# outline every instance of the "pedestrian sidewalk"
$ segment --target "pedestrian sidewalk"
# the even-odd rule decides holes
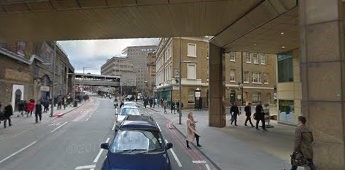
[[[21,116],[19,112],[13,112],[15,113],[11,116],[11,120],[12,126],[8,126],[8,121],[7,123],[7,127],[3,129],[3,121],[1,121],[0,128],[0,141],[5,138],[11,136],[19,134],[24,131],[30,129],[32,129],[43,124],[47,124],[57,118],[58,117],[50,117],[50,109],[47,113],[42,113],[42,121],[37,123],[36,125],[35,120],[35,115],[33,112],[32,116],[26,117],[26,115],[24,112],[24,116]],[[67,106],[66,109],[63,109],[57,110],[57,107],[54,107],[54,115],[57,114],[66,114],[82,106],[85,103],[81,103],[76,107]]]
[[[230,126],[230,116],[227,114],[227,126],[223,128],[210,127],[208,124],[209,115],[207,110],[198,111],[190,110],[183,110],[181,126],[178,122],[179,118],[178,113],[172,115],[170,109],[167,109],[168,114],[163,114],[163,108],[159,107],[160,108],[149,108],[171,120],[172,124],[186,137],[186,119],[188,112],[192,111],[195,119],[199,123],[195,126],[201,135],[200,144],[204,147],[200,148],[202,153],[213,161],[218,166],[222,169],[241,170],[249,170],[253,169],[258,170],[267,170],[290,169],[290,154],[292,153],[294,137],[294,128],[296,127],[278,124],[276,121],[270,121],[274,128],[268,128],[268,131],[258,130],[249,126],[244,126],[245,117],[242,113],[238,118],[238,127]],[[252,121],[255,127],[255,120]]]

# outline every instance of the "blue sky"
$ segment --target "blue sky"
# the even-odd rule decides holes
[[[75,67],[75,72],[79,73],[83,73],[83,67],[87,67],[85,70],[86,73],[100,74],[100,68],[106,61],[108,59],[114,56],[121,56],[122,50],[128,46],[153,45],[158,45],[160,39],[156,38],[142,38],[138,39],[123,39],[101,40],[84,40],[62,41],[57,42],[67,54],[71,63]]]

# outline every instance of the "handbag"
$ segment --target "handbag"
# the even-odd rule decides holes
[[[296,166],[303,166],[307,164],[307,161],[301,152],[293,152],[291,156],[290,154],[291,160],[291,165]]]

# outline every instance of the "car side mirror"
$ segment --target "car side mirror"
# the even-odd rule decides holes
[[[101,146],[102,150],[103,149],[109,150],[109,144],[107,143],[102,143]]]
[[[173,144],[171,143],[167,143],[165,147],[167,150],[172,148],[173,146]]]

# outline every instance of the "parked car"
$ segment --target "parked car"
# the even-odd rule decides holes
[[[101,148],[108,150],[107,157],[103,163],[102,170],[121,169],[129,169],[133,170],[137,169],[144,170],[148,169],[153,170],[170,170],[171,168],[170,159],[167,151],[174,146],[172,143],[166,143],[157,125],[150,116],[135,116],[130,115],[124,120],[116,131],[114,139],[109,143],[102,143]]]
[[[124,106],[137,106],[137,103],[135,102],[130,101],[126,101],[125,103],[124,101]]]
[[[122,122],[127,115],[141,115],[138,107],[134,106],[126,105],[128,106],[123,106],[118,113],[115,114],[115,121],[117,124],[118,125]]]

